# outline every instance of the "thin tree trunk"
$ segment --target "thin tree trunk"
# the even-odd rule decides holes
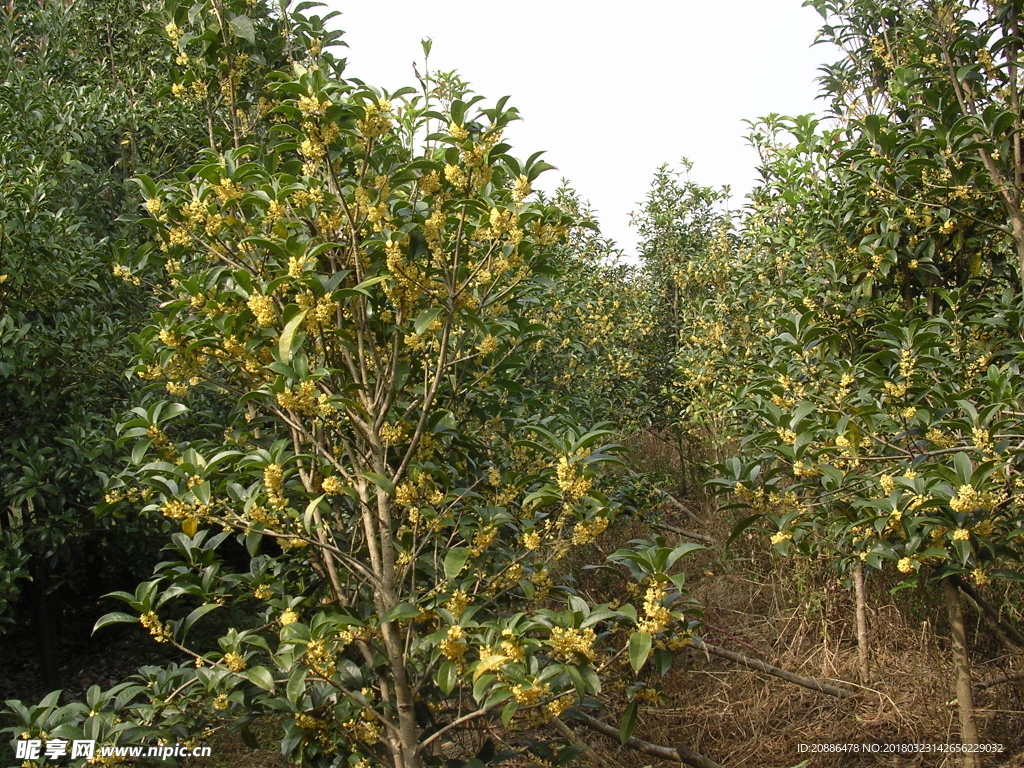
[[[980,743],[975,714],[964,623],[959,590],[951,577],[944,577],[942,581],[944,597],[951,628],[953,661],[956,675],[956,690],[961,733],[961,742],[966,745],[975,745]],[[977,754],[963,753],[961,765],[965,768],[981,768]]]
[[[866,610],[863,567],[860,563],[854,567],[853,580],[856,605],[856,624],[860,682],[866,686],[870,681],[870,654]]]

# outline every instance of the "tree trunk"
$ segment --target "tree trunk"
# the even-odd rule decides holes
[[[961,742],[966,745],[975,745],[980,743],[974,708],[965,629],[959,591],[951,576],[942,579],[944,597],[951,628],[952,650],[956,679],[957,702],[961,729]],[[978,754],[963,753],[961,765],[965,768],[980,768]]]
[[[47,688],[52,690],[60,687],[58,669],[57,629],[54,612],[55,607],[49,593],[49,567],[42,555],[32,555],[30,566],[32,582],[29,590],[35,636],[38,643],[40,663],[43,680]]]
[[[866,686],[870,680],[870,655],[866,611],[866,604],[864,590],[864,580],[863,567],[860,563],[854,567],[853,580],[856,604],[856,625],[860,682]]]

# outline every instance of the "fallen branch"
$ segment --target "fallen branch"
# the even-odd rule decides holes
[[[581,739],[558,717],[552,717],[550,721],[561,734],[568,740],[571,745],[579,747],[587,758],[591,760],[594,766],[599,766],[608,762],[600,757],[594,749],[586,742]]]
[[[951,578],[954,584],[976,604],[982,615],[1006,644],[1020,648],[1024,646],[1024,635],[1014,627],[1010,625],[1000,616],[998,612],[986,599],[981,596],[973,586],[954,574]]]
[[[625,742],[624,746],[652,757],[688,765],[694,768],[722,768],[719,764],[700,754],[686,747],[668,747],[655,744],[632,736]],[[568,714],[593,730],[616,740],[620,738],[618,728],[577,710],[571,710]]]
[[[975,683],[974,687],[979,690],[984,690],[999,685],[1017,680],[1024,679],[1024,672],[1002,676],[988,681]]]
[[[715,546],[716,542],[712,537],[701,534],[684,530],[666,523],[654,523],[654,527],[659,529],[677,534],[711,546]]]
[[[842,699],[856,697],[858,693],[849,689],[842,688],[801,676],[764,662],[706,643],[698,638],[693,638],[693,647],[734,662],[779,678],[803,687]]]
[[[660,488],[656,488],[665,498],[669,504],[686,514],[690,519],[696,522],[700,522],[700,518],[693,510],[670,494]]]

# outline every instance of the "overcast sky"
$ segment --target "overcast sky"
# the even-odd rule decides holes
[[[344,14],[334,23],[346,32],[350,75],[390,91],[415,83],[412,61],[422,62],[421,38],[432,37],[431,70],[456,70],[490,103],[507,94],[524,118],[505,134],[519,158],[546,149],[545,159],[559,169],[545,173],[536,186],[551,190],[563,176],[597,209],[603,231],[631,253],[637,240],[628,218],[647,194],[656,167],[687,157],[695,163],[692,178],[703,185],[730,185],[737,204],[755,181],[756,154],[746,143],[744,121],[771,113],[792,114],[819,111],[817,68],[837,58],[833,50],[812,44],[821,20],[817,13],[797,0],[640,0],[604,5],[574,0],[518,0],[514,3],[392,0],[386,3],[326,1]]]

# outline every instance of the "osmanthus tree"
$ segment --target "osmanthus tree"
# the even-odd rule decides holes
[[[170,100],[160,101],[160,89],[167,86],[162,54],[153,50],[140,3],[132,0],[106,0],[88,4],[10,2],[0,9],[0,273],[0,564],[0,630],[14,624],[29,625],[38,642],[40,669],[47,684],[56,685],[62,609],[85,603],[122,582],[143,576],[155,561],[154,520],[95,518],[92,507],[102,493],[101,473],[116,465],[113,424],[139,392],[122,374],[133,357],[126,335],[146,324],[148,297],[138,285],[125,282],[113,269],[119,239],[140,240],[119,217],[136,208],[140,196],[126,181],[142,170],[156,174],[178,167],[205,141],[206,128]],[[114,548],[123,551],[124,558],[108,557]]]
[[[140,248],[123,269],[154,284],[162,300],[152,326],[135,337],[142,358],[135,374],[162,387],[171,398],[137,410],[120,432],[133,463],[107,485],[110,504],[179,522],[170,560],[133,593],[116,593],[131,612],[108,614],[96,626],[132,621],[193,657],[194,664],[141,671],[146,684],[90,693],[89,707],[13,707],[19,731],[120,741],[152,735],[183,740],[270,713],[284,720],[283,752],[303,765],[478,765],[494,760],[505,729],[541,724],[573,707],[594,708],[604,680],[622,681],[620,734],[626,742],[655,683],[632,679],[647,664],[663,675],[697,624],[675,564],[695,547],[643,541],[609,556],[609,567],[633,586],[638,602],[594,605],[575,592],[566,554],[599,538],[621,507],[606,466],[616,461],[611,434],[538,409],[537,399],[517,386],[516,373],[546,329],[540,321],[552,300],[553,253],[573,222],[560,207],[531,201],[531,184],[546,164],[515,160],[501,135],[516,111],[467,94],[440,104],[433,89],[388,94],[343,77],[340,63],[300,13],[282,9],[280,40],[267,43],[289,61],[252,86],[245,101],[230,98],[234,80],[218,69],[231,115],[231,142],[173,180],[139,179],[154,243]],[[180,51],[198,43],[216,48],[216,61],[239,62],[251,45],[245,1],[168,8],[167,33]],[[231,410],[216,439],[181,439],[175,425],[200,393],[221,397]],[[245,607],[214,651],[188,637],[194,624],[223,605]],[[251,560],[249,571],[232,570],[222,556],[231,535],[246,543]],[[563,765],[578,749],[536,745],[541,756]]]
[[[740,341],[745,329],[762,328],[757,342],[718,361],[716,370],[737,370],[741,360],[749,364],[720,401],[735,408],[741,451],[721,467],[720,485],[754,513],[737,528],[766,523],[777,550],[814,556],[827,552],[859,585],[866,570],[892,564],[907,577],[927,576],[943,587],[953,637],[962,739],[978,743],[958,586],[974,594],[992,579],[1018,580],[1024,517],[1016,500],[1021,484],[1020,296],[1014,186],[1019,178],[1016,11],[1010,4],[857,2],[812,4],[828,16],[824,34],[848,49],[824,80],[833,100],[833,124],[823,129],[811,118],[771,118],[755,125],[753,137],[762,154],[765,182],[755,194],[745,233],[754,257],[740,260],[732,285],[720,289],[738,302],[752,290],[763,290],[762,311],[730,329],[727,347]],[[864,612],[858,611],[862,676],[870,676]],[[992,617],[997,633],[1019,638],[1017,631]]]
[[[724,426],[716,402],[734,375],[716,365],[737,350],[726,341],[731,334],[744,335],[740,325],[748,324],[761,299],[754,284],[734,285],[733,276],[750,254],[738,249],[733,213],[729,209],[729,189],[704,186],[691,179],[692,163],[684,159],[678,171],[665,164],[657,171],[648,194],[634,220],[640,235],[640,255],[642,263],[636,279],[648,291],[642,321],[647,326],[646,337],[639,340],[649,390],[652,433],[666,442],[677,453],[682,467],[693,470],[698,463],[691,451],[706,435],[720,433]],[[689,478],[691,485],[700,485],[702,472],[697,471]],[[739,294],[750,292],[754,294],[741,299]]]
[[[538,399],[585,416],[592,422],[612,421],[620,433],[635,432],[651,423],[654,402],[649,393],[658,388],[650,379],[648,344],[654,332],[651,296],[636,265],[630,264],[616,244],[602,235],[596,213],[575,190],[563,184],[549,201],[572,218],[564,241],[553,252],[550,261],[559,274],[551,284],[551,298],[545,305],[542,317],[548,335],[534,346],[534,354],[521,373]]]
[[[844,159],[875,203],[869,218],[881,218],[875,226],[872,257],[882,257],[876,268],[904,271],[910,280],[928,285],[938,279],[960,282],[981,270],[988,261],[1008,262],[1024,275],[1024,241],[1022,128],[1020,54],[1023,43],[1020,2],[924,2],[917,0],[882,2],[810,0],[826,21],[820,38],[838,45],[846,55],[823,78],[835,115],[850,120],[862,138]],[[936,242],[939,233],[947,240]]]

